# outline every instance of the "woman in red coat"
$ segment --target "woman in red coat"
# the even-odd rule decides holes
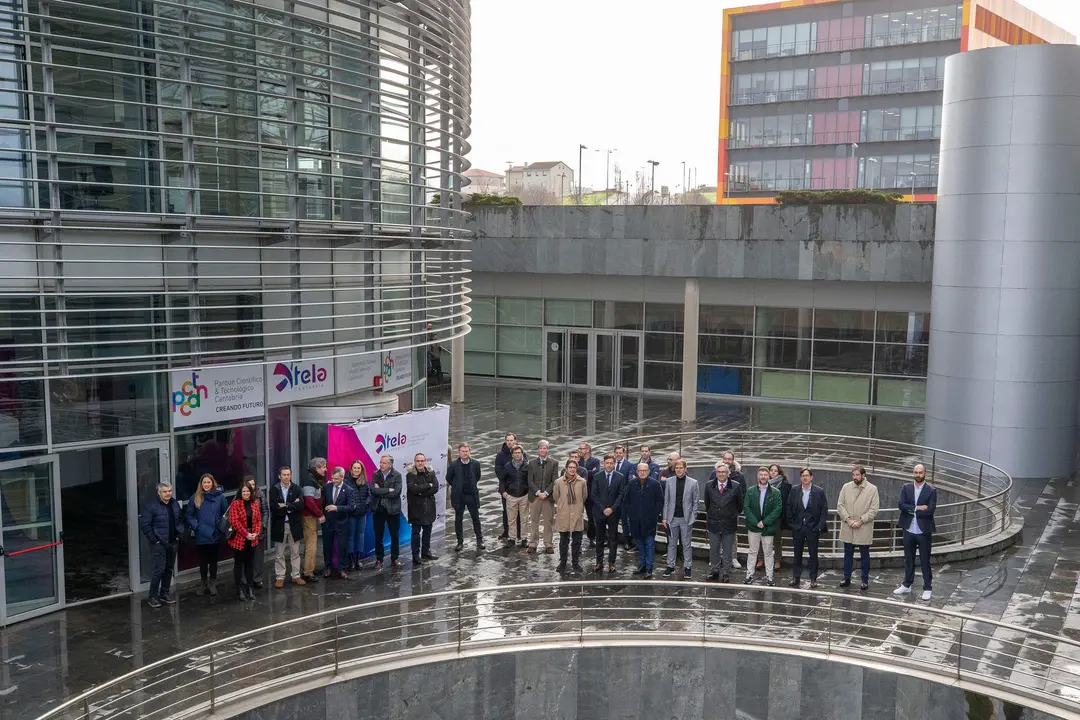
[[[262,520],[259,505],[249,485],[244,484],[229,508],[229,517],[232,534],[228,541],[229,545],[234,549],[234,563],[233,574],[240,602],[254,599],[251,587],[253,579],[254,548],[258,545],[262,524]]]

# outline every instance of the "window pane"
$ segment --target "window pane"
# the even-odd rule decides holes
[[[683,306],[678,304],[645,303],[645,329],[654,332],[682,332],[683,326]]]
[[[497,357],[497,373],[500,378],[542,379],[542,360],[540,356],[510,355],[500,353]]]
[[[499,325],[497,335],[497,349],[500,354],[506,352],[522,354],[534,354],[538,356],[542,353],[543,331],[539,328],[519,327]]]
[[[758,307],[756,315],[756,335],[776,337],[809,337],[813,311],[806,308],[770,308]]]
[[[641,330],[643,326],[643,304],[638,302],[594,301],[594,326],[598,328],[635,330]]]
[[[471,310],[472,322],[480,324],[494,324],[496,321],[495,302],[495,298],[491,297],[473,296],[471,299]]]
[[[497,316],[499,325],[515,325],[542,326],[542,300],[536,299],[498,298],[497,305]]]
[[[881,375],[898,375],[922,377],[927,376],[928,346],[880,344],[875,347],[875,373]]]
[[[815,310],[815,325],[814,338],[822,338],[848,340],[873,341],[874,328],[874,312],[861,310],[840,310],[819,309]]]
[[[875,404],[885,406],[920,408],[925,408],[926,380],[882,378],[877,378],[876,383]]]
[[[726,337],[707,335],[700,335],[699,340],[699,362],[708,363],[738,365],[750,365],[753,342],[751,338]]]
[[[496,371],[495,358],[495,353],[477,352],[471,352],[466,349],[464,361],[464,370],[467,375],[473,375],[494,376]]]
[[[870,400],[870,386],[871,378],[867,377],[840,375],[831,375],[815,373],[813,379],[813,392],[812,399],[816,401],[849,403],[854,404],[868,404]]]
[[[591,327],[592,319],[592,301],[584,300],[545,300],[545,324],[551,326]]]
[[[809,340],[793,340],[769,338],[758,338],[755,342],[755,365],[759,367],[766,367],[800,369],[810,369],[810,362],[811,345]]]
[[[929,340],[929,313],[879,312],[877,316],[877,338],[879,342],[918,344],[926,344]]]
[[[701,305],[699,312],[700,332],[705,334],[724,335],[753,335],[754,307]]]
[[[471,351],[494,352],[496,349],[496,340],[495,327],[490,325],[482,325],[474,324],[464,340],[466,352]]]
[[[870,343],[836,342],[816,340],[814,344],[813,369],[818,370],[827,370],[865,373],[869,374],[872,370],[874,345]]]
[[[698,368],[697,388],[699,392],[714,394],[739,395],[751,395],[751,371],[747,369],[728,367],[703,365]]]
[[[755,395],[762,397],[808,400],[810,395],[810,373],[805,373],[760,370],[755,372]]]
[[[681,362],[683,353],[683,338],[681,334],[669,333],[646,333],[644,337],[645,341],[645,359],[653,361]]]
[[[658,363],[644,362],[644,387],[647,389],[681,391],[682,387],[682,366],[668,363]]]

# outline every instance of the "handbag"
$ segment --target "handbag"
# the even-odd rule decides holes
[[[228,538],[232,535],[233,531],[228,511],[226,511],[218,521],[216,528],[218,532],[224,537]]]

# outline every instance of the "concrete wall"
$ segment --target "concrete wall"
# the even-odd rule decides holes
[[[877,206],[631,206],[575,207],[571,206],[475,207],[472,229],[477,233],[471,261],[473,272],[610,275],[636,277],[777,279],[782,280],[930,283],[936,208],[931,204]]]
[[[1080,396],[1080,166],[1080,46],[1030,45],[987,49],[952,56],[947,62],[936,249],[933,282],[926,418],[926,444],[989,460],[1016,477],[1067,476],[1074,470]]]
[[[729,720],[991,720],[1001,717],[1001,703],[973,693],[903,675],[817,659],[710,648],[622,648],[618,647],[535,651],[470,658],[392,671],[333,684],[315,691],[300,694],[236,716],[243,720],[428,720],[586,720],[654,718]],[[1049,720],[1049,715],[1027,712],[1008,716],[1031,720]]]

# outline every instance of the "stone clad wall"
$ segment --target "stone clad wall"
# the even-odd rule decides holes
[[[243,720],[415,720],[423,717],[444,720],[615,720],[647,718],[734,720],[996,720],[1002,711],[1001,702],[949,686],[860,666],[784,655],[710,648],[676,647],[652,648],[616,647],[533,651],[468,658],[387,672],[334,684],[294,696],[236,716]],[[1050,720],[1050,716],[1025,710],[1024,720]]]
[[[474,207],[471,227],[476,235],[471,265],[474,272],[509,273],[603,274],[639,277],[720,278],[926,283],[931,281],[936,207],[932,204],[900,204],[879,206],[853,205],[817,206],[628,206],[574,207],[568,206]]]

